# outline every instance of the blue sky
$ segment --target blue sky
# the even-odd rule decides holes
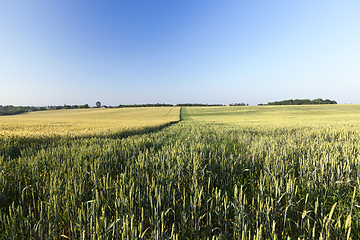
[[[244,102],[252,105],[293,98],[324,98],[334,99],[341,103],[360,103],[360,1],[333,1],[329,0],[309,1],[305,0],[223,1],[202,0],[198,1],[164,1],[136,0],[132,1],[48,0],[17,1],[0,1],[0,104],[43,106],[47,105],[84,104],[94,105],[98,100],[107,105],[143,103],[183,103],[187,102],[227,104],[237,102]]]

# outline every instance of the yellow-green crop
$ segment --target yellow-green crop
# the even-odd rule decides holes
[[[98,134],[69,137],[65,134],[54,138],[0,137],[0,238],[8,239],[223,239],[360,239],[360,135],[358,105],[338,105],[338,106],[222,107],[181,108],[181,121],[164,128],[156,128],[127,135]]]
[[[188,107],[184,110],[186,115],[190,116],[190,119],[197,122],[214,123],[226,123],[247,126],[301,126],[308,126],[312,125],[323,126],[353,126],[359,126],[360,122],[360,105],[354,104],[350,104],[348,105],[309,105],[287,106],[261,106],[217,107]]]

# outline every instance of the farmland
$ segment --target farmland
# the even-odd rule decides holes
[[[0,184],[1,191],[0,226],[1,237],[12,239],[34,238],[39,239],[276,239],[359,239],[360,225],[360,166],[360,105],[334,105],[330,106],[268,106],[246,107],[181,107],[181,122],[162,127],[178,119],[180,108],[107,109],[63,110],[1,117]],[[125,110],[130,112],[115,112]]]
[[[273,126],[277,127],[286,126],[330,126],[338,127],[351,125],[355,127],[359,126],[360,112],[360,105],[301,105],[299,106],[261,106],[239,107],[230,107],[218,108],[214,107],[202,108],[187,108],[187,113],[192,121],[206,123],[228,123],[239,126],[248,126],[252,127],[257,126],[267,126],[265,127]]]
[[[31,137],[47,137],[62,136],[67,137],[74,136],[95,136],[117,134],[128,131],[134,131],[146,128],[158,127],[173,121],[178,121],[179,115],[179,107],[162,107],[160,108],[145,108],[141,109],[135,108],[91,109],[83,109],[69,110],[65,109],[61,110],[42,112],[32,112],[25,114],[6,116],[0,118],[1,129],[0,127],[0,136]]]

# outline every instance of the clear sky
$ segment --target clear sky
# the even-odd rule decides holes
[[[253,105],[284,99],[327,98],[336,100],[340,103],[360,103],[360,1],[337,0],[258,0],[254,1],[170,0],[93,1],[89,0],[13,0],[0,2],[0,104],[44,106],[48,105],[81,104],[88,103],[91,107],[99,100],[106,105],[145,103],[183,103],[187,102],[227,104],[237,102],[244,102]]]

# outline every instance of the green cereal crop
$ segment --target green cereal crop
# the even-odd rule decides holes
[[[95,127],[86,134],[80,134],[76,131],[59,134],[53,129],[54,138],[24,138],[26,128],[17,127],[18,131],[16,136],[3,135],[0,159],[0,232],[3,239],[234,239],[360,239],[360,140],[359,115],[360,105],[338,105],[334,106],[315,106],[203,107],[189,107],[181,109],[181,122],[164,127],[121,137],[110,133],[118,131],[116,114],[110,114],[104,119],[81,120],[83,112],[79,112],[76,129],[84,129],[87,124],[98,126],[114,126],[115,130],[101,134],[103,127]],[[166,114],[153,113],[153,126],[178,120],[179,112],[174,107],[174,117],[163,122],[156,119]],[[38,133],[45,133],[46,127],[40,127]],[[68,117],[58,122],[71,122]],[[140,119],[140,114],[128,123]],[[77,134],[76,137],[68,137],[69,133]]]

